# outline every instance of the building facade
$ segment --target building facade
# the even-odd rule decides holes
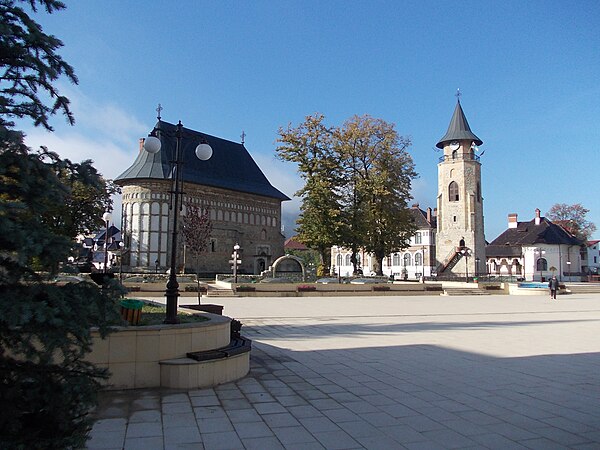
[[[182,176],[184,188],[181,215],[185,217],[187,204],[191,204],[208,209],[213,228],[208,248],[197,260],[186,249],[183,234],[179,234],[177,254],[179,269],[203,273],[227,273],[231,271],[229,260],[235,243],[241,247],[242,262],[238,272],[256,274],[266,270],[273,261],[283,254],[284,237],[281,231],[281,203],[289,198],[271,185],[246,149],[244,145],[183,128],[180,147],[183,157]],[[155,127],[155,133],[161,142],[161,150],[154,155],[145,151],[141,139],[138,156],[132,166],[116,178],[115,182],[122,187],[122,234],[125,246],[129,250],[124,260],[128,270],[165,270],[169,263],[173,211],[170,206],[170,199],[173,188],[172,165],[176,150],[175,125],[159,120]],[[203,140],[213,148],[212,157],[206,161],[199,160],[194,153],[195,146]]]
[[[428,207],[425,212],[416,204],[409,210],[418,229],[412,237],[407,248],[389,255],[383,259],[382,271],[384,275],[392,277],[396,280],[420,280],[423,276],[428,277],[435,273],[436,261],[435,257],[436,227],[436,220],[435,211]],[[331,250],[331,273],[345,277],[353,276],[353,266],[351,260],[352,253],[350,249],[334,246]],[[359,263],[364,275],[374,275],[375,260],[374,256],[367,252],[361,251],[357,256]]]
[[[436,251],[438,276],[461,276],[475,274],[477,270],[477,263],[485,260],[485,248],[483,202],[481,186],[481,166],[478,148],[483,143],[471,130],[459,100],[457,103],[446,134],[439,141],[436,146],[444,151],[438,162],[437,228]]]
[[[499,276],[512,276],[529,281],[545,281],[554,274],[562,281],[580,281],[582,276],[582,263],[581,252],[583,243],[558,225],[554,224],[540,214],[540,210],[536,208],[534,219],[526,222],[519,222],[517,214],[508,214],[508,228],[486,247],[486,263],[489,274]]]

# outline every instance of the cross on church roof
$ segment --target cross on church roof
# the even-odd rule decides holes
[[[462,94],[463,93],[461,93],[459,88],[457,88],[457,91],[455,95],[457,98],[458,103],[460,103],[460,98]]]
[[[163,108],[159,102],[157,109],[156,107],[157,115],[157,119],[160,120],[161,120],[161,112],[163,109]]]
[[[245,139],[246,135],[245,131],[242,131],[241,136],[241,144],[244,144],[245,143]]]

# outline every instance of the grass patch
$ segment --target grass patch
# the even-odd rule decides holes
[[[151,304],[144,302],[144,306],[142,308],[142,312],[139,324],[138,326],[160,325],[164,322],[166,315],[166,306]],[[196,323],[210,320],[208,317],[197,314],[180,313],[176,315],[181,323]]]

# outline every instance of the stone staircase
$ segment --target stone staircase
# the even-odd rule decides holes
[[[204,298],[208,297],[209,298],[233,297],[239,296],[231,289],[212,286],[208,286],[207,292],[201,296]]]
[[[481,289],[478,287],[469,288],[463,287],[444,287],[443,293],[439,295],[448,296],[462,296],[485,295],[491,295],[487,290]]]
[[[569,293],[573,294],[577,294],[596,293],[600,294],[600,283],[579,283],[573,284],[569,283],[565,283],[566,288]]]

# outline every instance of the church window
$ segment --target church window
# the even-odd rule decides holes
[[[405,267],[413,265],[412,264],[412,260],[411,255],[410,253],[406,253],[405,255],[404,253],[404,265]]]
[[[453,161],[455,159],[457,159],[457,154],[458,156],[457,150],[454,150],[452,153],[452,157]]]
[[[340,254],[338,254],[336,258],[336,263],[338,267],[342,265],[342,255]]]
[[[346,254],[345,259],[345,266],[350,266],[352,265],[351,260],[351,254]]]
[[[262,240],[266,240],[267,236],[266,230],[264,229],[262,230],[261,231],[261,238]]]
[[[453,202],[455,201],[459,201],[459,197],[458,184],[454,181],[452,181],[449,186],[449,201]]]
[[[397,253],[396,252],[393,256],[393,266],[399,266],[400,264],[400,255]]]
[[[477,201],[480,202],[481,200],[481,187],[479,181],[477,184]]]

